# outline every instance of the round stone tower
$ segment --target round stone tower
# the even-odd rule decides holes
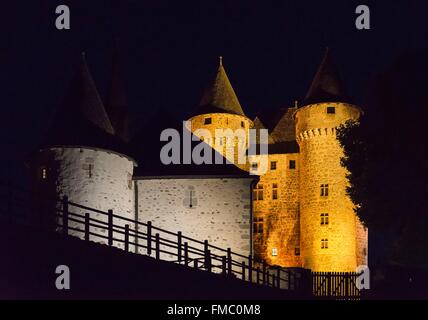
[[[189,121],[191,125],[191,130],[195,135],[199,137],[221,154],[229,161],[235,163],[240,169],[248,170],[247,159],[243,159],[245,163],[239,163],[238,155],[238,151],[246,150],[248,146],[248,130],[253,126],[253,122],[245,115],[223,66],[222,57],[220,57],[219,66],[214,78],[203,94],[200,104],[194,111]],[[210,134],[211,138],[206,138],[202,133],[205,128]],[[218,134],[220,129],[224,134]],[[229,135],[226,130],[233,134]]]
[[[336,137],[336,128],[350,119],[356,120],[361,116],[361,109],[351,104],[341,84],[335,67],[327,51],[309,90],[304,102],[304,106],[298,109],[295,113],[297,141],[300,147],[300,173],[299,171],[301,242],[301,251],[303,267],[318,271],[326,271],[355,272],[357,265],[357,253],[359,246],[357,242],[357,226],[359,222],[353,210],[354,206],[351,200],[346,194],[346,188],[348,184],[346,176],[347,172],[340,162],[343,151]]]
[[[84,55],[82,55],[81,62],[62,105],[58,110],[42,144],[33,152],[29,161],[32,181],[32,187],[36,204],[42,200],[46,205],[58,206],[51,201],[57,197],[62,198],[67,195],[69,201],[105,212],[111,208],[115,214],[131,219],[135,218],[134,194],[132,177],[135,161],[128,156],[122,140],[117,136],[104,107],[86,63]],[[57,221],[52,208],[47,210],[43,209],[43,217],[44,223],[49,224],[55,229]],[[107,217],[101,214],[69,206],[70,212],[82,214],[89,212],[91,218],[107,221]],[[84,234],[71,228],[83,230],[83,225],[75,222],[69,221],[70,234],[82,238]],[[91,240],[105,243],[105,239],[94,237]],[[102,229],[94,228],[91,231],[104,233]],[[113,222],[119,225],[119,220]]]

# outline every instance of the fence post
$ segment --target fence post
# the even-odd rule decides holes
[[[155,243],[156,250],[156,259],[159,260],[160,258],[160,238],[159,233],[157,233],[156,232],[155,237],[156,245]]]
[[[231,252],[231,248],[227,248],[227,264],[228,274],[231,275],[232,273],[232,261]]]
[[[212,270],[211,258],[211,254],[210,250],[207,250],[205,253],[205,267],[207,271],[211,272]]]
[[[266,285],[266,264],[264,260],[262,262],[262,274],[263,280],[262,278],[263,284],[264,285]]]
[[[113,211],[114,210],[110,209],[108,211],[108,245],[111,246],[113,245]]]
[[[85,213],[85,241],[89,241],[90,237],[90,215],[87,211],[87,213]]]
[[[278,268],[277,271],[277,288],[281,288],[281,268]]]
[[[242,261],[242,280],[246,281],[245,280],[245,272],[246,266],[245,261]]]
[[[125,237],[124,242],[125,240],[124,247],[126,252],[130,251],[129,250],[129,226],[127,223],[125,226],[125,234],[124,239]]]
[[[276,279],[275,274],[272,274],[272,287],[275,288],[276,283]]]
[[[194,268],[197,269],[198,269],[198,261],[199,260],[195,259],[193,261]]]
[[[69,197],[65,196],[63,198],[63,233],[64,235],[68,235],[68,212],[68,198]]]
[[[248,260],[249,278],[248,276],[249,283],[250,282],[252,282],[252,276],[253,266],[252,259],[252,255],[249,255]]]
[[[188,265],[189,258],[188,255],[188,242],[184,242],[184,263],[187,267]]]
[[[178,253],[178,262],[180,265],[182,258],[182,232],[180,231],[178,231],[177,236]]]
[[[222,256],[222,274],[225,275],[226,275],[227,270],[226,263],[226,256]]]
[[[152,223],[153,222],[149,221],[147,223],[147,255],[151,256],[152,247],[152,243],[151,245],[152,239]]]
[[[257,266],[256,271],[257,284],[261,283],[260,282],[260,268],[261,267]]]

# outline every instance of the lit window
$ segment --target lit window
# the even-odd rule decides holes
[[[327,197],[329,193],[329,185],[327,184],[321,184],[320,196],[325,197]]]
[[[328,225],[329,223],[329,214],[327,213],[322,213],[321,216],[321,225]]]
[[[253,189],[253,200],[263,200],[263,185],[259,184]]]
[[[253,232],[257,234],[263,234],[263,218],[261,217],[255,217],[254,219],[253,228]]]
[[[296,161],[294,160],[290,160],[289,163],[289,169],[295,169],[296,167]]]
[[[278,199],[278,185],[279,184],[275,183],[273,184],[272,185],[272,199],[274,200]]]
[[[212,122],[212,118],[205,118],[204,120],[204,124],[211,124]]]
[[[301,248],[297,247],[295,249],[295,256],[300,256],[300,249]]]
[[[328,239],[322,239],[321,242],[321,249],[327,249],[328,247]]]
[[[275,161],[271,161],[271,170],[276,170],[277,166],[277,162]]]
[[[335,114],[335,107],[331,106],[328,106],[327,109],[327,114]]]
[[[278,255],[278,251],[277,248],[272,248],[272,256],[277,256]]]
[[[47,178],[47,169],[46,167],[42,167],[41,170],[41,176],[42,180],[46,180]]]

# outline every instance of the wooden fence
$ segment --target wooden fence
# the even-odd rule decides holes
[[[149,221],[144,223],[139,221],[126,218],[110,210],[106,211],[99,210],[69,201],[67,197],[55,200],[55,205],[51,205],[49,210],[54,210],[56,230],[67,236],[71,235],[80,238],[85,241],[95,241],[119,248],[129,252],[144,254],[159,260],[165,260],[186,266],[248,281],[262,285],[280,289],[306,291],[310,288],[310,275],[307,270],[296,268],[283,268],[276,266],[271,266],[262,261],[256,261],[251,255],[245,256],[234,252],[229,248],[220,248],[208,242],[190,238],[180,232],[172,232],[155,226]],[[0,216],[6,219],[41,227],[46,226],[45,220],[46,210],[41,209],[44,205],[35,207],[31,204],[35,199],[29,200],[29,195],[24,192],[11,192],[11,186],[4,186],[0,193],[4,198],[0,207]],[[38,217],[35,211],[39,213]]]
[[[361,290],[357,286],[357,278],[359,274],[352,272],[312,272],[312,285],[313,293],[315,297],[323,298],[346,299],[361,299]]]

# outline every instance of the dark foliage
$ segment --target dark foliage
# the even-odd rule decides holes
[[[348,123],[339,130],[339,139],[346,152],[342,162],[349,171],[350,186],[347,192],[358,206],[357,213],[369,229],[375,247],[371,246],[372,250],[377,250],[382,263],[396,264],[408,267],[428,268],[428,211],[427,207],[428,191],[428,143],[427,139],[428,115],[428,84],[426,80],[428,72],[428,52],[417,52],[403,56],[376,78],[371,84],[364,109],[365,113],[359,123]]]

